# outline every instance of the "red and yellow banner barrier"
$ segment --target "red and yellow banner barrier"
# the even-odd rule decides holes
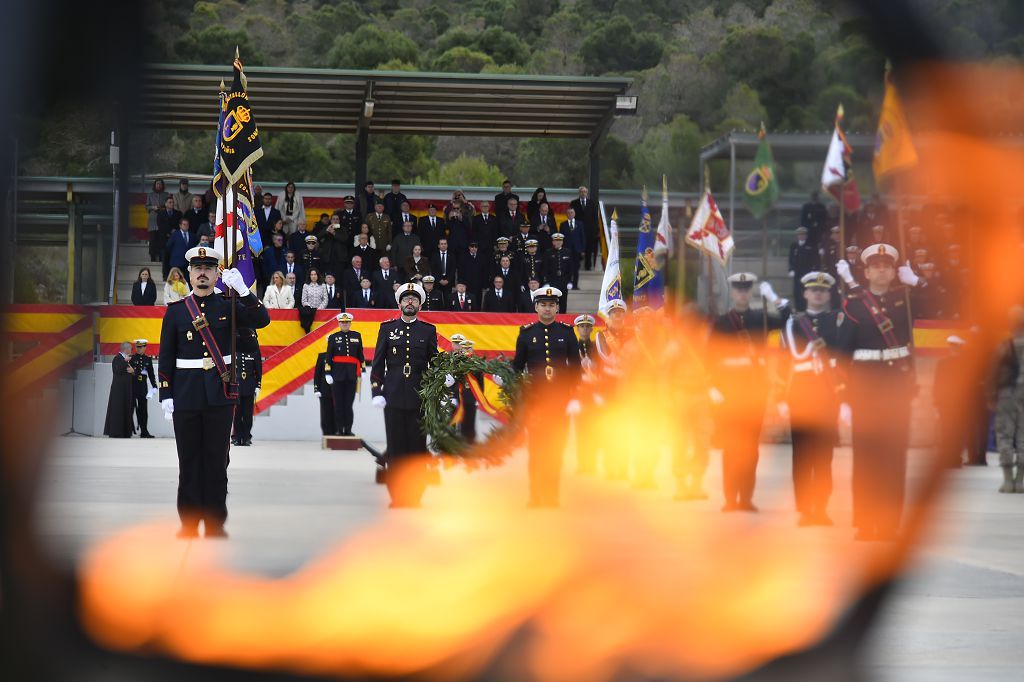
[[[92,311],[88,307],[51,305],[19,305],[3,308],[3,324],[4,336],[9,345],[8,351],[10,359],[6,369],[6,390],[12,392],[41,390],[79,368],[92,362],[94,335]]]

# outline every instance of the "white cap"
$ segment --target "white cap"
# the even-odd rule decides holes
[[[424,289],[418,284],[413,282],[410,282],[401,286],[395,293],[395,298],[396,302],[400,302],[402,297],[411,293],[416,295],[421,303],[425,297]]]
[[[218,250],[207,246],[197,246],[188,250],[185,255],[186,261],[190,263],[194,259],[216,259],[218,264],[223,263],[223,254],[222,250]]]
[[[955,335],[950,335],[946,340],[948,344],[957,346],[961,346],[966,344],[965,340],[959,336]]]
[[[625,312],[628,308],[626,302],[621,299],[613,299],[608,301],[606,307],[606,312],[609,313],[615,309],[619,309]]]
[[[135,345],[148,345],[148,340],[146,339],[136,339],[134,342]]]
[[[835,283],[835,279],[829,273],[818,271],[813,271],[808,273],[801,278],[801,282],[805,287],[814,288],[831,288]]]
[[[869,258],[876,256],[880,256],[892,258],[894,263],[899,261],[899,253],[896,248],[888,244],[878,243],[870,246],[866,248],[861,252],[860,257],[863,263],[867,264]]]
[[[552,298],[559,298],[562,296],[562,292],[558,289],[549,285],[542,285],[532,292],[531,293],[531,298],[534,302],[539,297]]]
[[[460,344],[465,338],[464,334],[459,333],[455,333],[450,336],[450,340],[453,346]]]
[[[336,316],[336,320],[340,322],[351,322],[354,318],[352,314],[347,312],[341,312]]]
[[[475,345],[475,342],[469,339],[463,339],[459,344],[460,347],[464,349],[473,349]]]
[[[748,284],[752,285],[758,282],[758,278],[756,274],[747,272],[742,272],[740,273],[736,273],[728,277],[728,282],[731,284]]]
[[[584,314],[577,316],[574,320],[574,326],[578,326],[582,324],[588,324],[592,326],[595,325],[595,318],[588,314]]]

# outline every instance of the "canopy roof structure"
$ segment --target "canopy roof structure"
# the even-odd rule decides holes
[[[598,138],[615,113],[616,97],[625,94],[631,79],[489,74],[463,74],[263,67],[246,67],[247,85],[261,128],[311,132],[354,133],[364,128],[371,134],[396,134]],[[230,83],[231,66],[153,64],[144,68],[141,124],[152,128],[209,128],[216,120],[220,80]]]

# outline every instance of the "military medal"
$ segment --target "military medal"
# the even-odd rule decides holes
[[[186,332],[186,337],[188,341],[192,341],[193,339],[193,332],[190,330]]]

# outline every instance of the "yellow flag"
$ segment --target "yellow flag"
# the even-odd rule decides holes
[[[888,175],[915,165],[918,161],[918,155],[911,139],[910,132],[903,110],[902,104],[888,71],[885,78],[885,93],[877,131],[873,164],[873,168],[876,182],[880,182]]]

